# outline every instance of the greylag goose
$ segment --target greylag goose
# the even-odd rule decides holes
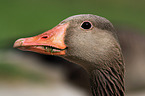
[[[56,55],[60,56],[65,59],[74,63],[78,64],[84,68],[88,73],[90,77],[90,83],[93,96],[124,96],[124,64],[123,57],[119,42],[116,35],[116,32],[111,22],[106,19],[102,17],[90,14],[80,14],[82,15],[78,15],[72,16],[66,19],[61,22],[55,27],[54,28],[34,37],[24,38],[19,39],[14,43],[14,47],[25,51],[31,51],[43,54],[52,55]]]

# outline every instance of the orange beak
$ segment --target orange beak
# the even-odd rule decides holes
[[[21,50],[27,51],[31,51],[44,54],[51,55],[64,55],[65,53],[66,46],[64,42],[64,38],[68,24],[67,22],[67,24],[59,25],[50,30],[47,31],[39,35],[33,37],[25,38],[17,39],[19,40],[15,41],[14,46],[14,48],[17,48]]]

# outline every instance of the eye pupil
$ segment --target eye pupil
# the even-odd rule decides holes
[[[82,22],[84,23],[80,26],[84,29],[90,29],[92,25],[91,24],[90,22]]]

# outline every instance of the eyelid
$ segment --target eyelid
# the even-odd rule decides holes
[[[92,22],[91,22],[87,20],[86,20],[82,22],[80,27],[81,27],[81,29],[86,30],[88,30],[92,29],[93,25]],[[86,29],[82,28],[82,26],[82,24],[85,22],[89,22],[91,25],[92,26],[88,29]]]

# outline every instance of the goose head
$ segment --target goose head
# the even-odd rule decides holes
[[[110,21],[102,17],[90,14],[80,14],[82,15],[78,15],[72,16],[66,19],[61,22],[55,27],[54,28],[39,35],[33,37],[25,38],[18,39],[14,44],[14,47],[19,49],[22,50],[31,51],[44,54],[53,55],[58,55],[70,61],[80,65],[81,66],[90,74],[91,81],[94,82],[98,82],[94,79],[99,79],[103,83],[106,82],[102,80],[110,80],[109,79],[109,75],[111,76],[112,75],[111,79],[118,79],[112,84],[108,81],[108,88],[106,85],[107,81],[105,84],[106,88],[107,89],[111,91],[108,94],[113,94],[117,94],[117,92],[110,90],[114,90],[118,91],[118,94],[124,94],[123,80],[124,70],[124,65],[120,46],[113,26]],[[92,84],[92,91],[97,90],[94,92],[92,92],[95,96],[99,94],[106,94],[108,93],[107,92],[105,93],[105,89],[102,89],[103,93],[99,92],[101,91],[95,92],[98,90],[95,88],[99,88],[99,85],[95,83]],[[118,86],[120,87],[121,85],[121,88],[117,88],[114,84],[116,83],[119,82]],[[113,89],[110,88],[113,87]]]

